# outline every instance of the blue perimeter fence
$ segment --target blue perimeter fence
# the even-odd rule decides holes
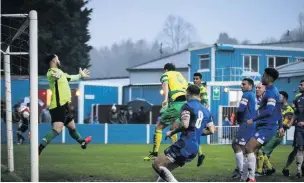
[[[92,140],[91,143],[98,144],[149,144],[153,143],[153,138],[155,127],[155,125],[145,124],[76,124],[76,130],[80,133],[82,137],[92,136]],[[71,137],[70,137],[68,129],[64,128],[61,134],[60,134],[54,139],[53,139],[52,143],[57,143],[76,144],[77,142]],[[51,129],[51,124],[45,124],[41,123],[43,124],[39,124],[39,139],[42,139],[45,134]],[[3,144],[7,142],[6,128],[6,124],[2,120],[1,125],[1,143]],[[171,139],[164,140],[166,132],[171,128],[168,127],[163,130],[163,138],[162,143],[168,144],[171,143]],[[17,124],[13,124],[13,138],[15,143],[17,138],[16,132],[17,128]],[[203,136],[201,138],[201,144],[207,144],[207,137]],[[28,143],[28,131],[23,134],[25,138]]]

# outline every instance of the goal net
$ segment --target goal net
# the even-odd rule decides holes
[[[38,159],[38,60],[38,22],[37,11],[32,11],[27,14],[1,14],[1,102],[1,168],[7,168],[7,174],[1,172],[2,176],[1,180],[9,181],[18,181],[18,178],[10,177],[6,180],[4,176],[8,175],[12,176],[12,172],[18,175],[22,174],[24,181],[39,182]]]

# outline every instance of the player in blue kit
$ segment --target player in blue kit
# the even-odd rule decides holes
[[[197,156],[200,144],[200,137],[203,135],[209,135],[214,133],[215,128],[211,119],[211,115],[209,110],[203,106],[200,102],[200,88],[195,85],[190,85],[187,89],[186,93],[187,103],[182,106],[181,119],[181,126],[171,131],[168,131],[166,135],[169,137],[181,131],[180,139],[165,150],[163,155],[157,157],[154,161],[152,165],[153,168],[159,176],[158,181],[163,180],[169,182],[178,182],[170,172],[179,166],[183,166],[184,164],[193,160]]]
[[[262,80],[262,84],[267,88],[262,98],[259,109],[257,117],[248,120],[247,123],[249,125],[256,121],[256,128],[254,136],[251,138],[245,146],[245,153],[247,156],[247,160],[244,160],[242,180],[250,182],[255,182],[256,158],[254,152],[258,150],[270,140],[277,132],[277,125],[279,121],[279,129],[280,135],[284,135],[284,131],[282,127],[282,119],[280,99],[280,95],[278,89],[273,85],[275,81],[279,76],[279,74],[277,70],[273,68],[266,68],[263,75]]]
[[[244,159],[243,152],[244,147],[253,135],[255,130],[255,123],[253,123],[249,125],[247,125],[247,120],[255,118],[257,114],[257,105],[256,98],[255,94],[253,90],[254,86],[254,82],[251,78],[246,78],[242,80],[241,87],[243,93],[241,101],[239,107],[237,111],[237,120],[240,126],[232,145],[233,151],[234,149],[236,163],[237,167],[234,172],[232,177],[235,178],[240,176],[243,171],[243,161]]]

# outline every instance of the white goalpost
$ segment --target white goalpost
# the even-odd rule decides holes
[[[13,144],[12,111],[11,88],[11,83],[10,56],[17,55],[29,55],[30,65],[30,130],[31,134],[30,147],[31,173],[31,182],[39,182],[39,170],[38,147],[38,17],[36,11],[32,10],[27,14],[1,14],[1,17],[14,18],[25,18],[27,19],[12,38],[7,45],[6,49],[0,51],[4,56],[5,87],[6,117],[7,146],[8,160],[8,170],[13,173],[14,169],[14,161]],[[10,52],[10,46],[13,42],[27,27],[29,25],[29,52]]]

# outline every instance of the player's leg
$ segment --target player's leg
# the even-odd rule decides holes
[[[297,148],[296,162],[297,170],[297,175],[295,175],[299,178],[303,177],[302,176],[302,167],[304,155],[304,147],[300,145],[298,145]]]
[[[88,143],[89,144],[91,141],[92,137],[90,136],[89,136],[84,139],[82,137],[78,132],[76,129],[75,123],[73,119],[71,121],[65,124],[69,131],[70,136],[80,144],[81,144],[82,149],[86,149]]]
[[[144,157],[144,161],[151,161],[149,160],[153,159],[158,156],[158,153],[162,139],[162,130],[168,126],[168,124],[165,124],[160,121],[156,123],[153,139],[153,147],[152,151],[148,156]]]
[[[255,138],[251,138],[247,144],[245,146],[245,153],[247,156],[247,161],[244,161],[243,169],[248,167],[248,174],[249,182],[255,181],[255,176],[256,162],[256,158],[254,152],[259,149],[260,149],[261,145],[262,145],[260,141],[259,141]],[[243,179],[247,176],[247,172],[245,171],[243,171],[242,179],[245,181],[247,181]]]
[[[180,114],[180,110],[182,105],[180,105],[178,110],[177,107],[178,105],[175,104],[178,102],[173,102],[169,104],[167,108],[163,109],[161,112],[160,118],[160,122],[156,125],[154,134],[153,143],[153,149],[148,156],[144,157],[144,161],[148,161],[158,156],[158,153],[160,146],[162,138],[162,130],[168,126],[170,125],[178,118]]]
[[[178,128],[180,124],[180,120],[178,119],[174,121],[171,126],[171,130]],[[173,144],[177,141],[178,137],[177,134],[175,134],[170,137],[171,141],[171,144]]]
[[[304,128],[296,126],[295,135],[296,133],[296,141],[297,153],[296,157],[297,173],[296,177],[301,178],[303,176],[302,167],[304,159]]]
[[[64,123],[62,122],[53,122],[52,125],[52,129],[45,134],[45,135],[40,142],[39,149],[39,156],[45,147],[46,148],[47,145],[56,137],[61,133],[63,126],[64,128]]]
[[[256,153],[257,157],[257,166],[255,174],[257,176],[263,176],[264,174],[263,170],[264,162],[264,157],[263,148],[265,147],[263,147]]]
[[[27,130],[27,126],[21,123],[20,122],[17,132],[17,142],[18,140],[17,144],[22,144],[25,140],[25,139],[22,134]]]
[[[50,109],[50,112],[52,120],[52,129],[46,133],[42,139],[41,139],[39,147],[39,155],[40,155],[44,148],[56,137],[61,133],[62,129],[64,126],[65,117],[66,113],[65,108],[64,106],[59,106],[53,109]]]
[[[238,138],[237,138],[233,140],[232,144],[232,148],[234,152],[235,156],[236,166],[236,168],[232,176],[232,178],[237,178],[241,176],[239,175],[241,175],[243,171],[244,157],[241,145],[239,145],[239,143],[237,142],[239,142]]]
[[[297,148],[298,147],[294,146],[293,150],[289,155],[285,165],[282,171],[282,174],[287,177],[288,177],[290,176],[289,169],[290,166],[295,159],[297,154]]]
[[[281,138],[277,132],[276,135],[273,137],[271,139],[263,148],[264,158],[264,162],[266,169],[266,175],[270,175],[274,174],[276,170],[274,168],[269,159],[273,151],[281,142],[283,138],[282,136]]]
[[[159,181],[163,180],[167,182],[177,182],[177,181],[171,172],[173,170],[179,166],[179,165],[172,163],[172,161],[164,154],[159,156],[154,160],[152,166],[155,171],[159,176],[159,177],[157,180],[157,182],[161,182]]]

